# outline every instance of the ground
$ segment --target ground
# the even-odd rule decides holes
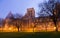
[[[0,38],[60,38],[60,32],[39,32],[31,33],[32,32],[28,33],[24,32],[26,33],[22,32],[0,32]]]

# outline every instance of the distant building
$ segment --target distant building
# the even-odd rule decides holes
[[[35,12],[34,8],[29,8],[28,7],[27,12],[23,17],[23,25],[25,28],[25,25],[27,29],[32,27],[32,24],[35,17]]]
[[[20,26],[20,29],[21,31],[26,32],[27,31],[27,32],[32,32],[35,31],[35,32],[40,32],[40,31],[55,31],[56,28],[52,19],[52,16],[46,16],[46,17],[35,17],[35,9],[34,8],[27,8],[27,11],[26,14],[21,18],[21,26]],[[7,25],[9,26],[8,22],[9,23],[9,21],[11,21],[13,17],[14,18],[13,14],[11,12],[7,16],[5,20],[7,22],[5,23],[5,27]],[[59,25],[60,25],[60,22],[59,19],[57,19],[59,21],[57,24],[60,27]],[[54,10],[55,15],[56,14],[56,11]],[[11,26],[14,26],[14,25],[11,25]],[[19,20],[20,21],[20,20]],[[11,23],[12,23],[12,22]],[[20,24],[20,23],[19,23]],[[21,29],[22,29],[22,30]]]

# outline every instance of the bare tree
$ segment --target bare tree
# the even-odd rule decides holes
[[[22,16],[18,14],[14,15],[14,17],[13,22],[16,27],[17,27],[19,33],[20,29],[21,25],[22,27],[21,23],[22,25]]]
[[[20,28],[22,20],[22,16],[19,14],[15,14],[9,17],[10,20],[8,22],[9,25],[12,25],[17,27],[19,33],[20,29]]]
[[[57,23],[56,23],[57,22],[57,14],[54,13],[54,9],[57,9],[57,4],[59,0],[49,0],[48,2],[45,1],[44,3],[41,4],[39,4],[39,8],[41,8],[40,10],[41,10],[38,14],[40,16],[41,14],[43,14],[42,16],[46,16],[47,15],[47,16],[52,16],[52,19],[54,23],[56,28],[56,31],[58,31],[58,29],[57,29]],[[45,14],[47,14],[45,15]],[[56,10],[57,11],[57,10]],[[56,13],[57,13],[57,12]]]
[[[0,28],[2,28],[2,32],[3,32],[3,28],[5,25],[5,20],[1,18],[0,19]]]

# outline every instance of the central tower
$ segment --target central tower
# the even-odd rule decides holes
[[[26,12],[25,17],[30,18],[34,18],[35,16],[35,12],[34,8],[27,8],[27,14]]]

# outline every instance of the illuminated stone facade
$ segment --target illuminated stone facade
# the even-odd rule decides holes
[[[27,12],[22,18],[21,22],[21,26],[19,26],[19,31],[22,32],[42,32],[51,31],[55,31],[56,28],[52,19],[52,15],[50,18],[50,16],[42,17],[35,17],[35,12],[34,8],[29,8],[28,7]],[[15,32],[13,31],[17,32],[18,30],[16,26],[12,24],[10,26],[9,22],[13,19],[10,18],[13,18],[13,14],[11,14],[11,11],[7,16],[5,20],[5,26],[3,27],[3,31],[8,32]],[[60,32],[60,19],[57,19],[58,32],[59,30]],[[13,23],[12,21],[11,23]],[[19,21],[20,21],[20,20],[19,19]],[[20,24],[20,23],[19,22],[19,24]]]
[[[23,22],[23,26],[24,26],[24,28],[26,28],[26,30],[28,30],[29,31],[29,29],[35,32],[41,32],[41,31],[55,31],[56,28],[51,17],[47,16],[47,17],[35,17],[35,12],[33,8],[29,8],[27,9],[27,12],[23,18],[23,20],[25,20],[25,22]],[[24,25],[26,24],[26,27]],[[24,30],[24,29],[23,29]]]
[[[27,12],[23,17],[23,25],[24,27],[22,28],[27,28],[25,30],[27,30],[28,32],[29,28],[31,32],[33,28],[32,29],[32,24],[35,17],[35,12],[34,8],[29,8],[28,7]],[[24,30],[24,29],[23,29],[23,30]]]

